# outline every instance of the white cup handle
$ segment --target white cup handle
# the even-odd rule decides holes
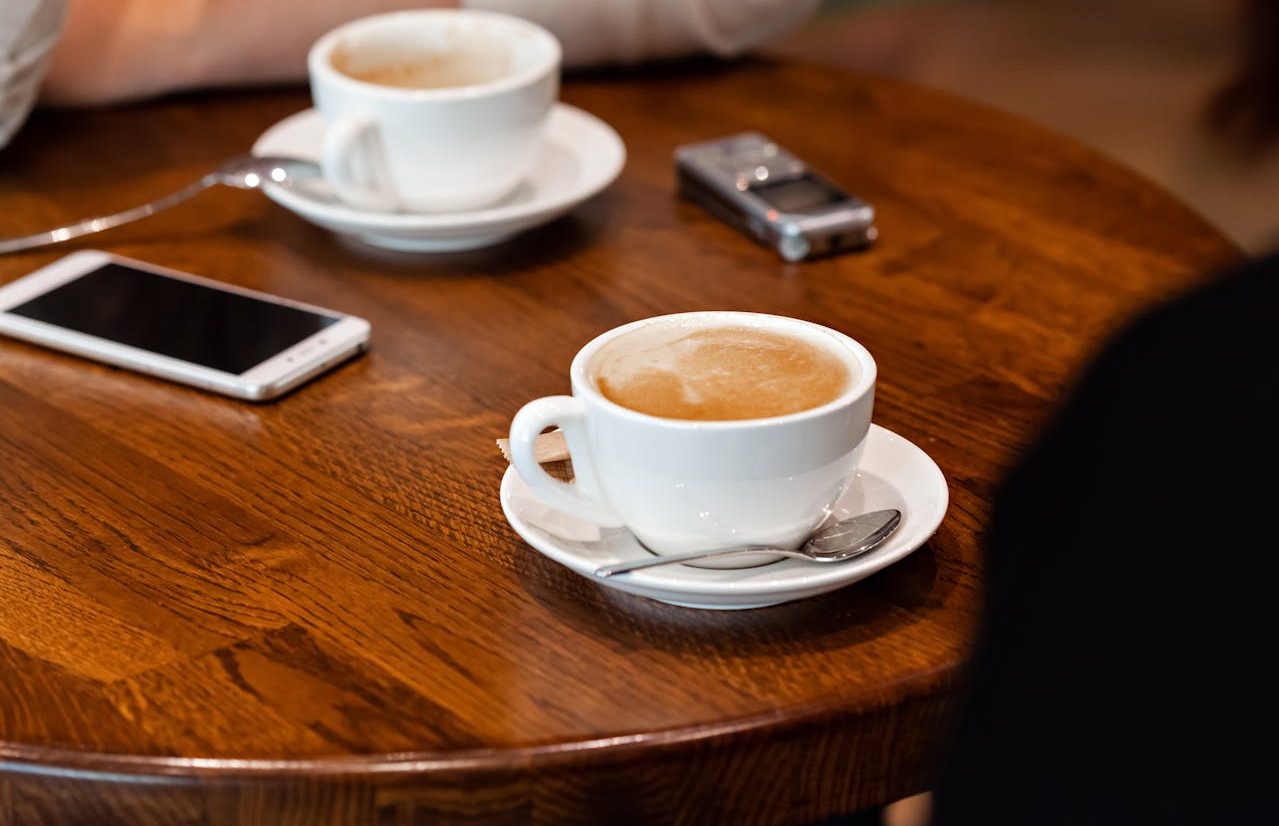
[[[382,212],[397,211],[400,201],[393,183],[377,123],[368,115],[344,115],[325,123],[322,163],[325,179],[342,201],[361,209]]]
[[[595,523],[604,527],[620,527],[623,523],[605,502],[595,472],[584,429],[585,412],[581,402],[570,396],[552,396],[537,399],[525,405],[516,415],[511,423],[510,440],[512,462],[523,481],[546,503],[566,513]],[[542,468],[535,455],[535,442],[541,431],[552,426],[560,426],[568,443],[574,471],[574,484],[568,484],[552,477]]]

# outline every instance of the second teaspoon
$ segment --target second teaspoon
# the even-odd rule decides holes
[[[799,550],[783,549],[761,546],[753,546],[661,556],[603,566],[595,570],[595,575],[602,578],[637,570],[704,559],[751,553],[772,553],[822,563],[842,562],[868,552],[886,540],[901,524],[901,512],[896,509],[886,509],[863,514],[826,525],[811,535]]]
[[[0,254],[14,252],[59,243],[102,231],[150,216],[183,202],[215,185],[222,185],[243,189],[257,189],[268,182],[289,188],[302,179],[319,178],[321,174],[319,165],[305,160],[275,157],[257,157],[245,154],[233,157],[222,163],[217,169],[179,190],[137,207],[111,214],[82,220],[53,229],[15,238],[0,238]]]

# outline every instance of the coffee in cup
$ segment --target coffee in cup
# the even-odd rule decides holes
[[[490,205],[504,198],[528,175],[540,149],[546,122],[558,92],[560,46],[550,32],[519,18],[473,10],[420,10],[379,15],[348,23],[318,40],[307,57],[313,96],[325,124],[322,165],[329,185],[344,202],[366,210],[432,212],[468,210]]]
[[[610,341],[595,355],[590,368],[600,393],[608,400],[637,412],[664,418],[719,421],[767,418],[795,413],[828,403],[840,396],[852,381],[852,370],[836,353],[784,332],[739,325],[692,327],[674,323],[647,325]]]
[[[855,475],[871,419],[876,371],[874,360],[863,346],[837,331],[792,318],[739,312],[695,312],[643,320],[607,332],[586,345],[575,357],[569,372],[573,395],[541,398],[520,409],[511,425],[512,462],[525,483],[550,506],[606,528],[626,526],[652,552],[670,554],[752,545],[795,548],[826,518]],[[533,448],[537,435],[551,425],[562,428],[573,460],[575,483],[570,485],[552,478],[537,463]],[[770,559],[747,556],[704,563],[713,567],[739,567]]]
[[[448,50],[415,49],[355,52],[345,43],[339,43],[330,56],[331,65],[339,72],[361,82],[378,85],[420,90],[483,85],[496,81],[511,74],[512,54],[499,43],[481,42],[457,44]]]

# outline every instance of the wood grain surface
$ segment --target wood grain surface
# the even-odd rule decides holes
[[[562,97],[614,124],[630,153],[620,181],[567,218],[488,251],[423,258],[363,249],[309,225],[255,193],[221,190],[84,244],[367,317],[375,330],[370,354],[272,405],[252,406],[13,342],[0,345],[0,822],[29,824],[806,823],[924,789],[979,604],[980,544],[993,486],[1099,339],[1123,317],[1239,256],[1217,231],[1163,192],[1091,151],[1014,118],[926,90],[835,70],[763,62],[691,65],[569,79]],[[674,608],[600,588],[532,552],[504,522],[496,493],[505,464],[493,445],[524,401],[566,391],[570,357],[595,334],[640,317],[696,309],[758,310],[804,318],[848,332],[875,353],[880,372],[875,420],[927,449],[948,477],[953,504],[941,528],[920,552],[864,582],[819,598],[762,610],[723,613]],[[201,95],[104,111],[40,111],[0,158],[0,234],[15,235],[140,202],[191,180],[309,101],[300,89]],[[792,266],[676,197],[670,154],[677,144],[759,128],[878,207],[882,241],[863,253]],[[13,279],[70,251],[70,247],[0,257],[0,282]]]

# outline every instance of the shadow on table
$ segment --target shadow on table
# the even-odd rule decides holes
[[[572,256],[593,245],[609,220],[609,199],[606,193],[589,201],[574,211],[553,221],[490,247],[469,251],[429,253],[396,251],[372,246],[312,225],[279,207],[257,220],[245,220],[234,227],[235,236],[243,242],[285,245],[316,265],[319,270],[332,269],[336,263],[344,269],[362,270],[394,278],[417,279],[456,279],[503,276],[540,268]]]
[[[565,623],[590,636],[603,637],[625,646],[671,650],[690,655],[728,653],[747,655],[763,653],[782,655],[797,651],[847,648],[890,634],[917,621],[917,608],[943,601],[954,586],[950,579],[939,575],[940,566],[931,546],[927,543],[908,558],[860,582],[826,594],[766,608],[724,611],[680,608],[596,585],[536,553],[518,554],[515,568],[528,592]]]
[[[604,209],[597,199],[584,206],[588,213],[574,212],[490,247],[468,251],[432,253],[399,252],[370,246],[348,237],[333,236],[335,243],[349,256],[362,264],[374,266],[384,274],[410,277],[453,278],[500,275],[540,267],[571,256],[594,244],[602,225],[599,213]]]

